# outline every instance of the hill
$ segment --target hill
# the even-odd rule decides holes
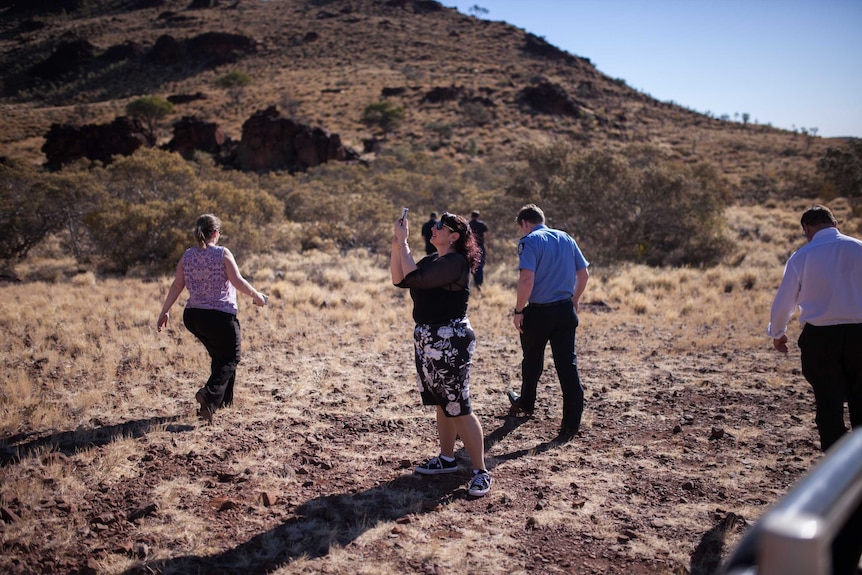
[[[192,115],[221,126],[230,137],[239,138],[243,122],[255,112],[275,105],[283,114],[340,135],[342,142],[363,154],[384,147],[406,146],[458,161],[513,158],[522,143],[561,138],[583,147],[618,147],[633,143],[649,143],[688,161],[708,160],[723,172],[739,195],[752,195],[772,186],[803,194],[813,167],[830,142],[810,135],[714,118],[671,103],[659,101],[599,72],[588,58],[563,52],[535,35],[503,22],[490,22],[465,15],[432,0],[116,0],[110,1],[68,0],[64,2],[7,2],[0,12],[0,66],[4,71],[0,107],[6,120],[0,141],[0,155],[44,163],[41,147],[51,123],[107,123],[123,112],[128,101],[145,95],[197,97],[177,107],[158,135],[161,143],[171,138],[168,123]],[[405,109],[405,121],[382,140],[360,121],[367,105],[385,100]],[[216,80],[231,71],[249,75],[252,83],[239,93],[216,87]]]

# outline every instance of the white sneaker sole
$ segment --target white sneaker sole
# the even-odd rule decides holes
[[[454,473],[459,470],[457,466],[451,468],[431,469],[423,468],[419,466],[414,468],[415,472],[420,474],[427,475],[434,475],[441,474]]]

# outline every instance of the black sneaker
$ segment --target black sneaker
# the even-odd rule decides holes
[[[520,414],[529,417],[533,415],[533,409],[526,409],[521,406],[520,396],[512,390],[508,390],[507,395],[510,403],[509,416],[517,416]]]
[[[437,456],[424,463],[415,467],[415,472],[426,475],[432,475],[457,472],[458,468],[457,459],[450,462],[443,459],[442,457]]]
[[[468,486],[468,494],[472,496],[479,497],[484,496],[490,489],[492,483],[492,479],[490,475],[487,471],[483,470],[474,474]]]

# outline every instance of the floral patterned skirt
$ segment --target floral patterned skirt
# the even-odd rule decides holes
[[[441,325],[417,324],[414,330],[415,359],[418,376],[419,389],[424,405],[440,405],[447,416],[453,417],[471,414],[469,383],[472,358],[476,343],[475,334],[469,321],[466,317]]]

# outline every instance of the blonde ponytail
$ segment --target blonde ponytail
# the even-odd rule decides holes
[[[216,231],[220,231],[221,222],[219,218],[212,214],[203,214],[197,218],[194,236],[200,248],[206,248],[207,242],[214,234]]]

